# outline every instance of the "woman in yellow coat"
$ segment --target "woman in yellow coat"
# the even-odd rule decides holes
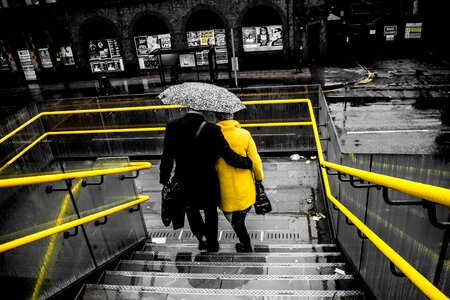
[[[245,225],[245,219],[246,215],[250,210],[256,199],[256,193],[254,180],[262,181],[264,177],[262,166],[262,162],[251,134],[246,130],[241,128],[240,123],[233,119],[233,114],[227,113],[216,113],[216,117],[220,121],[216,124],[219,125],[225,138],[233,150],[240,155],[249,157],[253,163],[253,170],[248,170],[240,169],[229,166],[221,157],[215,162],[220,184],[221,200],[220,208],[238,236],[240,243],[236,244],[236,250],[239,252],[252,252],[251,240]]]

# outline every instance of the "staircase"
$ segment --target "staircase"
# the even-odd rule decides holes
[[[364,299],[362,291],[359,290],[354,277],[348,273],[348,267],[334,244],[305,244],[286,241],[279,243],[253,241],[255,253],[236,253],[234,243],[222,241],[219,253],[198,253],[197,244],[187,241],[181,241],[176,237],[166,239],[166,244],[148,242],[141,251],[135,251],[129,260],[121,260],[114,271],[105,271],[98,284],[87,284],[83,299],[241,299],[270,299],[274,298],[293,299],[301,298],[316,299]],[[154,232],[150,234],[164,235],[164,232]]]
[[[289,299],[364,299],[364,295],[344,257],[330,239],[325,216],[321,215],[323,202],[317,187],[317,162],[306,160],[292,161],[287,157],[279,158],[263,158],[265,177],[264,183],[274,210],[266,216],[255,215],[252,210],[248,215],[246,222],[255,253],[237,253],[234,245],[239,241],[228,222],[219,211],[219,233],[220,251],[216,253],[200,253],[197,248],[197,242],[188,227],[175,231],[161,225],[159,213],[160,209],[160,193],[161,187],[158,183],[158,162],[152,162],[153,168],[144,172],[135,182],[141,193],[150,195],[152,200],[142,208],[148,230],[148,241],[140,251],[136,251],[127,259],[120,261],[114,270],[105,271],[97,284],[87,284],[82,299]]]

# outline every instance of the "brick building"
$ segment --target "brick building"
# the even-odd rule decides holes
[[[393,45],[386,35],[385,26],[391,24],[391,39],[399,41],[406,30],[410,30],[412,38],[421,38],[422,18],[417,14],[418,0],[376,1],[371,2],[356,0],[345,1],[331,0],[235,0],[156,0],[152,1],[120,0],[109,1],[103,0],[0,0],[0,76],[6,83],[10,79],[42,80],[73,76],[82,77],[107,74],[139,74],[157,71],[160,60],[150,52],[158,48],[177,50],[214,46],[217,64],[230,69],[232,53],[238,58],[240,69],[298,68],[301,62],[319,61],[326,57],[345,58],[371,50]],[[176,62],[180,67],[207,66],[209,62],[207,54],[197,49],[176,58]],[[415,14],[415,18],[409,20],[410,28],[405,29],[408,14]]]

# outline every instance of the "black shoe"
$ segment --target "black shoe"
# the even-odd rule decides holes
[[[246,247],[241,243],[236,243],[236,250],[238,253],[249,252],[253,252],[252,247],[250,246]]]
[[[210,252],[218,252],[220,248],[219,245],[219,244],[220,243],[216,242],[212,244],[210,243],[208,244],[207,251]]]
[[[207,246],[207,242],[205,237],[203,235],[202,237],[197,240],[199,240],[199,244],[198,249],[200,252],[206,252],[208,247]]]

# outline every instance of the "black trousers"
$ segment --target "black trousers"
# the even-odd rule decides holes
[[[219,247],[218,239],[218,216],[216,207],[212,207],[204,209],[205,220],[201,217],[200,209],[194,207],[186,206],[186,213],[191,230],[200,242],[203,236],[206,237],[207,246],[207,250],[214,252],[218,251]]]
[[[251,206],[243,211],[228,212],[224,212],[224,214],[226,218],[231,224],[235,232],[238,237],[240,242],[243,246],[247,250],[251,249],[251,240],[248,233],[245,223],[245,219],[247,214],[250,210]]]

